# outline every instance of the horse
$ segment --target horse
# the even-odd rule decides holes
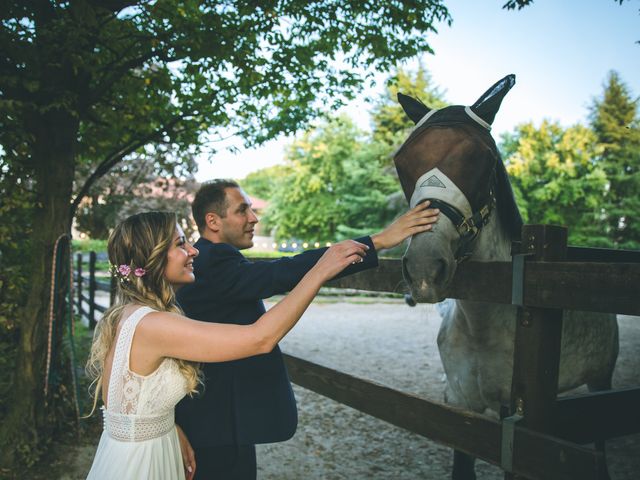
[[[431,109],[416,99],[399,93],[398,102],[416,126],[393,156],[401,187],[411,207],[427,199],[442,212],[433,230],[413,236],[402,259],[403,274],[415,302],[437,303],[442,320],[437,339],[438,348],[446,376],[445,403],[480,413],[495,413],[510,402],[516,317],[516,306],[494,304],[445,298],[447,289],[459,263],[467,259],[480,262],[510,261],[512,242],[520,238],[522,221],[506,171],[490,130],[503,98],[515,83],[515,75],[508,75],[491,86],[472,106],[452,105],[439,110]],[[591,392],[610,389],[618,351],[618,325],[615,315],[586,312],[564,311],[558,386],[559,393],[586,384]],[[452,478],[456,480],[475,480],[475,458],[454,450]]]

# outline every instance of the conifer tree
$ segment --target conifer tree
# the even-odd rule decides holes
[[[591,126],[601,147],[602,153],[597,160],[608,177],[608,189],[603,201],[603,208],[605,215],[605,229],[613,248],[640,249],[640,120],[638,116],[638,98],[634,99],[631,93],[617,72],[613,71],[608,75],[602,96],[593,100],[590,118]]]

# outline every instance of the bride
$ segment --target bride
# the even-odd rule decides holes
[[[351,240],[338,243],[328,249],[313,268],[308,272],[291,293],[251,325],[217,324],[192,320],[183,316],[175,300],[175,289],[194,280],[192,261],[199,253],[186,239],[172,212],[148,212],[129,217],[115,228],[108,241],[108,252],[113,274],[119,279],[116,303],[106,311],[96,328],[87,369],[94,379],[95,393],[93,412],[100,396],[103,404],[104,428],[88,479],[140,479],[168,480],[192,478],[195,468],[195,461],[187,440],[174,424],[174,407],[181,398],[195,393],[200,382],[197,362],[223,362],[270,352],[299,319],[323,283],[337,274],[350,264],[361,261],[368,246]]]

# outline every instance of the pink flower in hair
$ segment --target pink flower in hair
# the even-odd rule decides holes
[[[145,275],[146,274],[146,270],[142,268],[139,267],[134,270],[134,275],[137,277],[141,277]]]
[[[123,264],[118,267],[118,272],[119,272],[121,276],[126,277],[131,273],[131,267],[127,265]]]

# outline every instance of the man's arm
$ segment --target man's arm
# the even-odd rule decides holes
[[[325,252],[326,248],[310,250],[295,256],[268,261],[249,261],[233,246],[226,244],[214,244],[212,248],[206,264],[200,265],[196,258],[196,277],[199,284],[202,277],[213,290],[206,293],[222,298],[226,302],[268,298],[274,295],[286,293],[292,289]],[[430,230],[437,219],[438,209],[428,209],[429,201],[420,204],[401,216],[382,231],[369,237],[358,238],[356,241],[366,244],[369,248],[362,262],[350,266],[340,273],[337,278],[378,266],[378,250],[396,246],[410,236]]]
[[[326,247],[307,251],[295,256],[266,261],[251,261],[242,256],[238,250],[228,244],[216,244],[206,265],[199,265],[196,274],[199,283],[202,277],[206,277],[206,283],[212,287],[211,294],[228,302],[268,298],[274,295],[286,293],[294,288],[301,279],[316,263],[326,250]],[[339,276],[349,275],[371,268],[375,268],[378,264],[377,254],[371,237],[362,237],[355,240],[368,246],[369,250],[361,263],[357,263],[346,268]]]

